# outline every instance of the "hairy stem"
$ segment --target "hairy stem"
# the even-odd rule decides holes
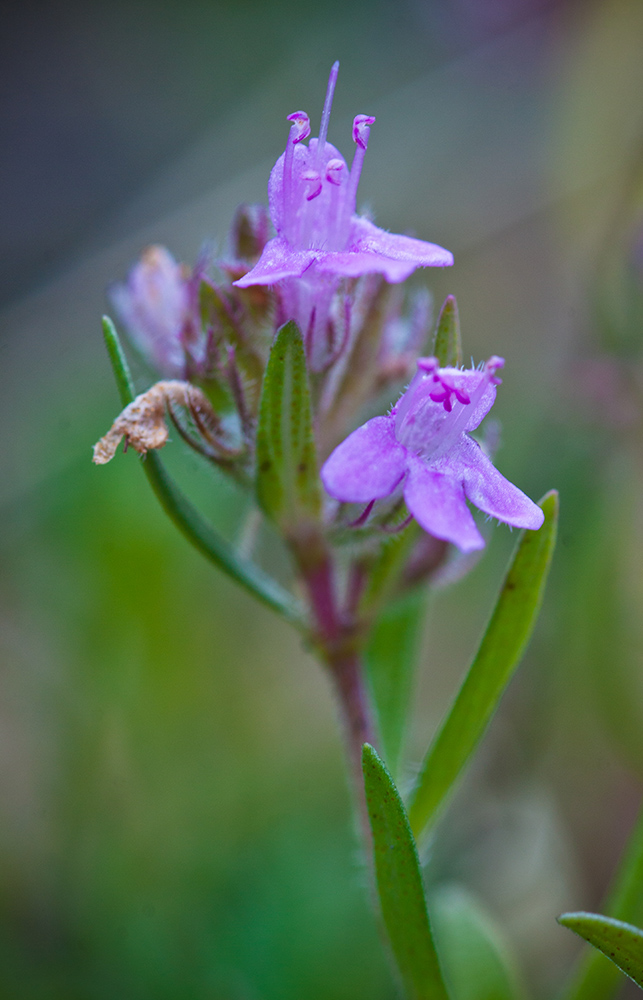
[[[338,698],[347,748],[355,800],[362,827],[365,846],[370,843],[370,827],[366,806],[362,769],[362,751],[364,743],[376,744],[372,715],[364,677],[364,667],[360,655],[361,637],[354,608],[340,609],[337,599],[334,568],[331,556],[323,540],[309,537],[304,544],[294,544],[293,548],[308,594],[316,636],[316,642],[322,658],[330,672]]]
[[[366,804],[362,767],[362,753],[364,743],[374,744],[375,738],[368,699],[364,681],[363,663],[356,653],[343,656],[329,657],[326,661],[330,669],[338,696],[342,717],[356,804],[360,820],[365,847],[369,846],[371,837],[370,825]]]

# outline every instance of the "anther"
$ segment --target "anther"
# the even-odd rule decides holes
[[[309,170],[302,173],[302,179],[312,186],[312,190],[306,195],[307,200],[310,201],[317,197],[322,192],[322,181],[321,176],[318,171],[313,170]]]
[[[292,122],[289,140],[293,145],[306,139],[310,134],[311,131],[309,118],[304,111],[298,111],[287,116],[287,120]]]
[[[495,374],[497,370],[503,368],[505,363],[505,359],[498,356],[491,356],[485,364],[484,369],[485,374],[488,376],[490,382],[495,385],[499,385],[502,384],[502,380]]]
[[[370,133],[370,127],[376,120],[374,116],[358,115],[354,118],[353,125],[352,134],[354,142],[363,149],[366,150]]]
[[[456,400],[463,405],[469,405],[471,401],[468,393],[456,385],[450,379],[440,375],[439,360],[434,357],[418,359],[417,363],[418,371],[433,376],[433,381],[438,386],[429,394],[429,398],[434,402],[442,404],[446,412],[450,413],[453,407],[452,396],[455,396]]]
[[[342,183],[342,172],[344,168],[344,164],[342,160],[338,158],[331,158],[326,165],[326,180],[332,184],[338,186]]]
[[[442,403],[445,411],[449,413],[452,411],[451,394],[447,387],[441,385],[441,389],[430,393],[428,398],[437,403]]]

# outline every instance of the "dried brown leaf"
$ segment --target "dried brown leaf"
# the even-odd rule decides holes
[[[200,416],[206,424],[216,424],[216,419],[209,402],[201,390],[184,381],[173,380],[158,382],[147,391],[136,397],[121,413],[108,432],[94,447],[93,461],[97,464],[105,464],[112,459],[122,439],[143,456],[148,450],[161,448],[166,444],[169,434],[165,419],[167,406],[179,405]]]

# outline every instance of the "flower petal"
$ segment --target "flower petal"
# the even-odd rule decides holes
[[[350,277],[358,277],[365,274],[374,273],[382,273],[389,283],[399,283],[407,279],[417,266],[414,262],[406,260],[398,260],[368,251],[348,251],[331,251],[317,252],[318,264],[320,271]]]
[[[403,477],[406,467],[406,449],[396,440],[394,432],[394,419],[389,416],[379,416],[370,420],[351,434],[334,450],[321,469],[322,481],[329,495],[346,502],[369,502],[389,495]]]
[[[353,216],[351,223],[349,246],[352,251],[369,253],[399,261],[406,261],[416,266],[452,266],[454,256],[447,250],[438,245],[402,235],[386,232],[365,218]]]
[[[431,470],[419,457],[410,455],[408,461],[409,474],[404,489],[405,500],[410,511],[425,530],[437,537],[453,543],[464,552],[470,552],[484,547],[485,543],[466,504],[463,487],[459,481],[451,476]]]
[[[294,250],[286,240],[280,237],[276,237],[267,243],[257,264],[241,278],[232,283],[239,287],[247,287],[255,285],[271,285],[283,279],[290,277],[300,277],[316,258],[319,252],[307,250]]]
[[[468,417],[467,423],[463,429],[466,431],[471,431],[475,430],[490,411],[495,402],[497,389],[495,384],[488,382],[487,386],[482,395],[476,402],[471,412]]]
[[[450,457],[451,466],[457,463],[460,467],[464,480],[464,490],[469,500],[484,512],[506,523],[516,527],[537,530],[542,525],[544,518],[543,510],[497,471],[478,443],[471,438],[463,436]]]

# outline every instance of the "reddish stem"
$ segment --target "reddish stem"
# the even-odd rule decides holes
[[[297,552],[301,572],[306,584],[317,631],[317,638],[323,658],[331,673],[338,696],[345,733],[356,799],[366,844],[370,839],[370,827],[365,799],[362,769],[362,750],[364,742],[375,743],[375,738],[363,668],[359,653],[359,634],[354,607],[349,606],[344,613],[340,612],[336,600],[333,565],[326,549],[317,549],[317,558],[311,557],[316,547],[306,546]],[[363,582],[355,580],[358,590]]]
[[[303,569],[304,577],[309,594],[311,607],[318,632],[324,647],[336,644],[339,633],[339,624],[334,589],[334,584],[332,570],[329,558],[325,555],[321,560],[309,567]]]
[[[370,836],[370,829],[366,812],[362,768],[362,751],[364,743],[375,744],[375,739],[363,675],[363,665],[357,653],[348,654],[327,659],[339,698],[352,772],[357,793],[359,806],[365,825],[365,830]]]

